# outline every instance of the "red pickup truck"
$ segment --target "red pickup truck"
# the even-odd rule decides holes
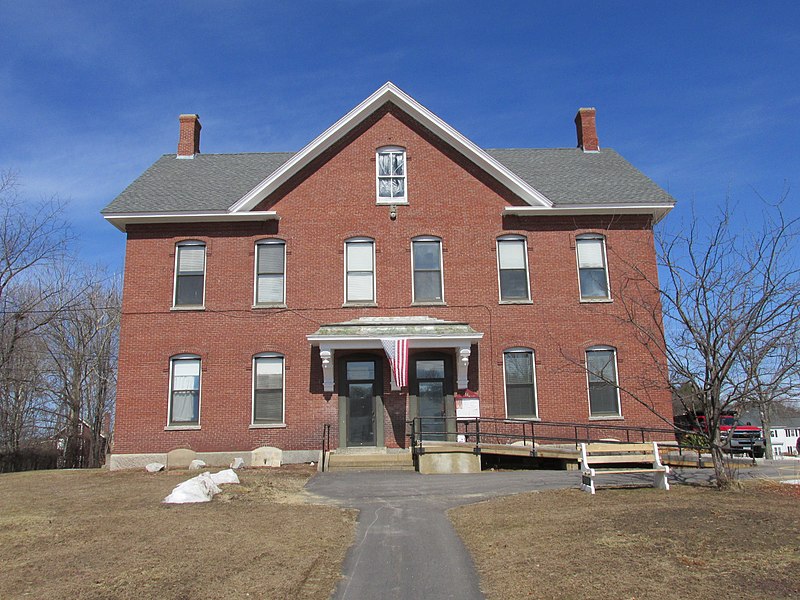
[[[724,451],[732,453],[746,454],[755,458],[762,458],[765,453],[765,441],[760,427],[747,424],[738,423],[736,412],[724,412],[721,417],[720,433]],[[674,420],[676,426],[685,431],[703,433],[708,433],[705,415],[701,413],[688,413],[684,415],[676,416]]]

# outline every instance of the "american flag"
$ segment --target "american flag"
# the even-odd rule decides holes
[[[407,385],[408,363],[408,338],[382,338],[381,342],[389,360],[394,384],[399,389]]]

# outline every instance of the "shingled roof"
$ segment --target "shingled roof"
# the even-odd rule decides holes
[[[103,214],[197,211],[224,211],[276,170],[295,154],[285,153],[199,154],[190,160],[179,159],[173,154],[162,156],[103,210]],[[487,153],[531,186],[545,195],[555,206],[641,204],[670,206],[675,203],[672,197],[613,150],[605,148],[599,152],[585,153],[579,148],[558,148],[554,149],[486,149]]]

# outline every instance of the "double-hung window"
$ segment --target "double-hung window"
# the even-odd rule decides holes
[[[393,147],[379,148],[376,155],[377,198],[378,202],[389,203],[405,203],[407,199],[406,184],[406,153],[403,148]]]
[[[255,356],[253,360],[253,425],[276,425],[284,423],[284,357],[277,354],[264,354]]]
[[[621,417],[618,386],[616,352],[612,347],[595,347],[586,350],[586,366],[588,381],[590,412],[590,417]]]
[[[500,302],[530,301],[530,295],[526,240],[520,236],[505,236],[497,240],[498,267],[499,273]]]
[[[580,299],[584,301],[610,300],[605,244],[605,238],[598,235],[581,235],[576,240],[577,256],[579,272]]]
[[[174,306],[202,307],[204,303],[204,292],[206,248],[204,243],[196,241],[179,242],[176,248],[176,258],[174,296]]]
[[[375,303],[375,270],[374,241],[368,238],[353,238],[345,242],[345,303]]]
[[[181,355],[172,358],[170,362],[171,378],[170,393],[169,426],[194,426],[199,425],[201,362],[200,357],[192,355]]]
[[[524,348],[515,348],[504,351],[504,369],[506,404],[506,413],[508,418],[537,418],[538,414],[536,394],[534,355],[532,350]]]
[[[255,305],[285,305],[285,244],[281,239],[260,240],[256,245]]]
[[[442,253],[441,240],[433,237],[421,237],[412,240],[412,259],[413,279],[412,284],[413,294],[413,302],[422,303],[428,302],[435,303],[443,303]]]

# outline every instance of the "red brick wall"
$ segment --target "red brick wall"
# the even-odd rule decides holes
[[[656,272],[652,233],[648,217],[501,218],[502,206],[521,202],[404,115],[385,109],[261,205],[278,211],[280,223],[130,226],[128,234],[114,453],[164,452],[183,446],[199,451],[245,450],[268,444],[288,450],[319,448],[323,422],[333,424],[333,440],[337,440],[337,395],[322,393],[320,359],[305,338],[322,324],[368,316],[424,315],[467,323],[485,335],[471,357],[470,387],[480,392],[482,416],[505,416],[502,357],[504,348],[526,346],[535,350],[539,416],[544,420],[588,422],[588,394],[583,362],[585,347],[601,343],[617,347],[620,383],[667,417],[672,416],[663,360],[654,361],[642,337],[624,323],[626,312],[621,292],[637,268],[654,281]],[[286,356],[286,428],[250,429],[253,354],[278,351]],[[203,357],[200,431],[166,431],[170,357],[181,352]],[[252,309],[254,242],[273,235],[287,243],[287,309]],[[343,242],[354,235],[376,239],[377,308],[343,308]],[[202,311],[171,311],[175,244],[189,238],[207,242],[206,310]],[[442,237],[446,306],[411,306],[410,239],[420,235]],[[606,234],[613,303],[580,304],[574,236],[588,231]],[[509,232],[527,237],[532,303],[524,305],[499,305],[495,239]],[[387,145],[404,146],[408,157],[408,206],[399,206],[396,220],[389,219],[389,207],[375,204],[375,149]],[[405,394],[389,394],[389,373],[385,366],[386,407],[384,418],[387,446],[404,446]],[[622,394],[623,425],[664,426],[642,403]],[[653,307],[658,294],[642,285],[632,299]]]

